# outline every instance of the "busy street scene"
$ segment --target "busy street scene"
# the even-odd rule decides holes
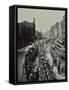
[[[18,55],[18,59],[17,63],[18,67],[18,81],[21,82],[33,81],[33,82],[37,81],[41,81],[56,80],[64,80],[65,78],[65,17],[64,12],[60,21],[55,21],[55,24],[51,25],[48,31],[44,32],[44,34],[42,29],[38,30],[36,30],[36,27],[37,17],[33,17],[33,21],[31,22],[30,22],[26,20],[19,22],[18,23],[18,47],[17,51]]]

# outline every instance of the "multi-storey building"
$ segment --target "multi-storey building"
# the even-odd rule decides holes
[[[61,22],[60,21],[61,25],[62,33],[63,38],[65,38],[65,16],[63,16],[63,18]]]
[[[25,21],[20,23],[18,23],[18,48],[21,48],[28,45],[28,44],[33,42],[34,41],[35,31],[35,19],[33,19],[33,22],[29,22]]]

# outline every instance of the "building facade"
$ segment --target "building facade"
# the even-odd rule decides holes
[[[61,21],[62,22],[56,22],[56,24],[52,26],[51,27],[50,32],[49,30],[49,35],[50,39],[56,40],[57,39],[61,38],[61,36],[64,40],[65,38],[65,17],[64,15]]]
[[[33,42],[34,41],[35,33],[35,19],[33,19],[33,22],[29,22],[25,21],[20,23],[18,23],[18,48],[22,48],[28,45],[28,44]]]

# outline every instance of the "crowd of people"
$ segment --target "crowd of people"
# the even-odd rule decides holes
[[[35,42],[34,43],[34,44],[27,52],[25,56],[25,60],[24,67],[25,71],[24,69],[25,72],[24,73],[26,77],[26,81],[40,81],[51,80],[55,80],[64,79],[65,77],[66,76],[61,76],[59,70],[60,72],[60,63],[58,64],[59,59],[58,61],[57,58],[58,57],[57,54],[53,53],[54,51],[56,50],[53,50],[52,48],[53,45],[51,41],[49,42],[48,40],[48,42],[45,40],[40,40]],[[63,70],[64,72],[64,68],[63,66]],[[52,53],[52,51],[52,49],[53,51]]]

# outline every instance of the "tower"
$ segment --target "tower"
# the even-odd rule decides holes
[[[35,24],[35,16],[33,19],[33,23]]]
[[[33,25],[34,35],[35,33],[35,16],[33,19]]]

